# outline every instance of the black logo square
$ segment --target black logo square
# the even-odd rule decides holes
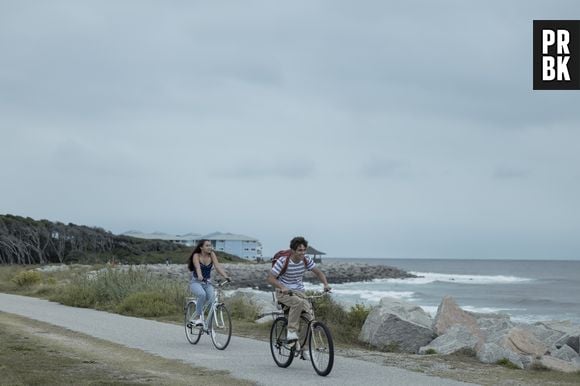
[[[580,20],[533,20],[533,90],[580,90]]]

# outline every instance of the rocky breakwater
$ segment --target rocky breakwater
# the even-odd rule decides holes
[[[375,279],[398,278],[412,278],[416,276],[399,269],[390,266],[366,264],[351,262],[331,262],[317,265],[325,274],[330,284],[352,282],[369,281]],[[251,288],[261,290],[272,290],[266,282],[267,275],[271,268],[271,263],[259,264],[237,264],[223,263],[222,266],[232,280],[230,288]],[[144,269],[157,275],[177,280],[189,281],[190,273],[185,264],[150,264],[145,266],[132,266],[122,265],[115,267],[120,270],[137,269]],[[318,278],[311,272],[306,272],[304,282],[319,283]],[[212,274],[212,279],[217,280],[222,279],[213,269]]]
[[[318,264],[318,268],[324,272],[330,285],[349,282],[369,281],[374,279],[397,278],[411,278],[415,276],[404,271],[390,266],[365,264],[352,262],[334,262],[328,263]],[[249,287],[262,290],[271,290],[270,286],[266,282],[266,278],[271,268],[271,264],[268,263],[264,264],[222,264],[228,274],[232,277],[233,285],[237,288]],[[307,272],[304,277],[304,281],[314,283],[319,283],[318,278],[311,272]]]

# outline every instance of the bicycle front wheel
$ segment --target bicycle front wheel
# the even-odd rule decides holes
[[[224,350],[228,345],[230,341],[232,332],[232,326],[230,314],[228,310],[224,304],[219,304],[216,308],[214,314],[211,319],[210,326],[209,328],[212,341],[215,347],[220,350]]]
[[[323,376],[327,376],[332,370],[334,359],[334,347],[332,338],[329,329],[321,322],[318,321],[313,324],[309,340],[309,348],[310,358],[313,366],[318,375]]]
[[[185,317],[184,321],[185,329],[185,333],[188,341],[192,344],[197,344],[201,337],[202,333],[202,329],[193,325],[190,321],[195,312],[196,304],[194,301],[190,301],[187,305],[185,309]]]
[[[289,346],[286,338],[287,334],[287,319],[284,317],[279,317],[274,322],[271,328],[270,335],[270,346],[273,359],[278,366],[284,368],[289,367],[294,358],[295,344]]]

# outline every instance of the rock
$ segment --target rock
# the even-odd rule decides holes
[[[431,328],[432,321],[429,315],[422,309],[416,305],[393,298],[386,297],[381,299],[379,306],[373,309],[367,318],[363,326],[359,336],[359,340],[366,343],[383,350],[417,353],[420,347],[427,345],[434,338],[434,334]]]
[[[549,369],[569,373],[575,372],[580,370],[580,367],[573,363],[549,356],[544,356],[537,362],[541,365]]]
[[[572,362],[579,357],[578,353],[572,348],[571,347],[567,345],[563,345],[561,348],[556,350],[551,353],[551,356],[555,358],[570,362]]]
[[[580,353],[580,337],[578,336],[570,336],[566,341],[566,345],[573,349],[577,354]]]
[[[540,322],[533,324],[534,328],[548,331],[552,334],[551,345],[552,349],[559,349],[566,345],[573,349],[576,353],[580,353],[580,326],[572,323],[569,321],[548,321],[544,322]]]
[[[484,343],[479,349],[476,353],[477,358],[484,363],[496,363],[502,359],[506,359],[508,360],[518,367],[522,369],[524,368],[524,364],[519,355],[495,343]]]
[[[552,347],[558,343],[565,335],[563,332],[548,328],[545,325],[539,324],[530,325],[521,323],[523,324],[518,324],[518,327],[532,333],[536,339],[544,343],[548,347]],[[557,345],[561,348],[562,343]]]
[[[480,342],[482,339],[479,327],[476,318],[460,308],[452,297],[448,296],[445,296],[439,306],[433,323],[433,330],[436,334],[441,335],[446,333],[448,329],[455,325],[461,325],[470,332],[471,335],[477,337]]]
[[[438,337],[432,341],[426,346],[420,348],[419,354],[425,354],[428,350],[433,349],[439,354],[447,355],[465,350],[471,350],[475,351],[476,346],[481,339],[473,334],[470,329],[463,325],[455,324],[446,330],[445,334]]]
[[[530,332],[517,327],[509,330],[505,336],[501,346],[519,355],[538,357],[543,355],[547,352],[548,348],[544,343],[535,338],[531,332]]]

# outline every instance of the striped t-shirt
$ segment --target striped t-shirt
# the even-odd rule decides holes
[[[310,271],[317,266],[312,259],[306,256],[306,268],[302,258],[298,263],[294,263],[290,257],[283,257],[279,259],[271,269],[271,273],[278,278],[279,281],[288,289],[296,291],[305,291],[303,283],[303,276],[306,269]],[[278,277],[285,263],[286,259],[289,259],[287,270],[282,276]]]

